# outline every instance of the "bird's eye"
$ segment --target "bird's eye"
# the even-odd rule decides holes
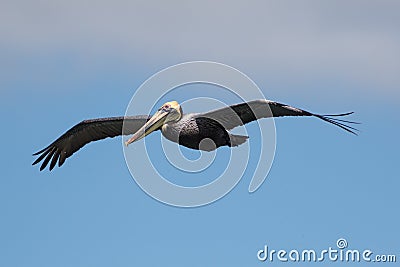
[[[163,109],[164,108],[165,109],[169,109],[170,107],[169,103],[168,105],[164,105]]]

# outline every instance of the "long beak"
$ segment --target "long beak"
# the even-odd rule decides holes
[[[147,135],[156,130],[163,125],[164,122],[166,118],[169,113],[164,111],[159,111],[151,117],[149,121],[138,130],[130,139],[125,142],[126,147],[127,146],[133,142],[134,142],[143,138]]]

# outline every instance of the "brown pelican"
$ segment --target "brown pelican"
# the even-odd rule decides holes
[[[331,115],[320,115],[279,103],[263,99],[234,105],[204,113],[195,113],[183,114],[181,106],[175,101],[167,102],[152,116],[143,115],[137,116],[115,117],[85,120],[74,126],[45,148],[33,154],[35,156],[41,155],[31,164],[34,165],[44,160],[39,170],[43,170],[50,161],[49,170],[53,169],[58,161],[58,166],[62,166],[68,157],[90,142],[121,135],[134,135],[124,144],[128,145],[144,137],[154,131],[161,130],[162,134],[168,139],[179,144],[192,149],[211,151],[221,146],[233,147],[243,144],[249,136],[231,134],[229,130],[261,118],[291,116],[313,116],[335,125],[355,135],[358,130],[348,125],[356,122],[334,118],[352,114],[353,112]]]

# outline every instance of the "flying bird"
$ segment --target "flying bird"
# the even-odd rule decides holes
[[[81,148],[90,142],[117,136],[134,134],[124,143],[128,145],[139,140],[152,132],[160,130],[165,138],[189,148],[198,150],[211,151],[221,146],[235,147],[245,143],[249,136],[236,135],[229,132],[231,129],[262,118],[293,116],[313,116],[337,126],[350,133],[357,135],[357,129],[349,125],[358,123],[336,118],[349,115],[354,112],[331,115],[320,115],[287,105],[268,100],[262,99],[234,105],[203,113],[192,113],[184,114],[180,105],[175,101],[168,102],[161,106],[153,116],[146,115],[104,118],[85,120],[77,124],[67,131],[47,147],[33,154],[37,158],[32,165],[43,161],[40,167],[41,171],[50,163],[49,170],[53,169],[58,161],[58,166],[62,166],[67,158],[71,156]]]

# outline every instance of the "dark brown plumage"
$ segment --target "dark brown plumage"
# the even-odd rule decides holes
[[[121,135],[128,135],[134,133],[147,122],[150,116],[133,116],[129,117],[118,117],[102,118],[83,121],[74,126],[45,148],[33,154],[34,156],[41,155],[33,162],[33,166],[43,160],[40,170],[43,170],[51,160],[49,169],[52,170],[58,161],[58,166],[62,166],[67,158],[84,146],[90,142]],[[124,133],[123,130],[123,125],[125,119]]]

